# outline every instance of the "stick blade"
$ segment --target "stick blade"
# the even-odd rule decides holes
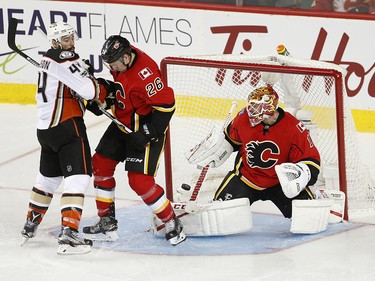
[[[11,18],[9,22],[8,33],[8,45],[10,49],[17,52],[18,49],[15,42],[16,30],[17,30],[18,20],[15,18]]]

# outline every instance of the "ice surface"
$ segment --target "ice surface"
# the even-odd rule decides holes
[[[91,281],[138,280],[164,280],[192,280],[196,281],[247,280],[277,281],[282,280],[321,280],[350,281],[375,280],[375,224],[361,225],[314,239],[291,245],[283,245],[291,242],[288,233],[284,232],[285,240],[277,242],[271,241],[265,245],[278,248],[254,253],[233,254],[235,246],[222,241],[232,238],[219,239],[214,238],[206,243],[200,239],[201,247],[207,246],[207,255],[191,253],[195,249],[188,249],[183,253],[183,249],[196,246],[198,240],[192,241],[182,247],[177,246],[168,251],[161,251],[162,247],[173,247],[160,238],[144,235],[145,216],[141,216],[137,225],[136,212],[128,211],[142,208],[142,203],[136,195],[127,185],[127,178],[121,165],[116,171],[117,186],[115,206],[130,217],[128,227],[125,220],[121,222],[120,228],[133,227],[134,235],[121,241],[130,245],[104,246],[96,245],[91,253],[79,256],[60,256],[56,255],[57,243],[55,235],[60,223],[59,197],[61,193],[56,193],[50,208],[38,230],[38,235],[20,248],[21,237],[20,232],[24,223],[31,189],[37,172],[39,159],[39,148],[35,133],[35,106],[8,105],[0,104],[1,132],[0,145],[0,279],[8,281],[28,280],[33,281],[87,280]],[[262,228],[266,227],[264,235],[270,239],[282,239],[277,234],[283,229],[278,220],[267,224],[262,216],[253,240],[242,241],[243,247],[261,249]],[[94,149],[101,135],[110,121],[104,117],[96,117],[87,112],[86,120],[89,138]],[[375,168],[374,151],[375,134],[360,134],[361,153],[374,174]],[[96,212],[93,188],[87,191],[82,223],[87,223],[95,220]],[[271,205],[263,202],[254,206],[253,210],[274,213],[276,209]],[[137,238],[155,239],[155,245],[160,245],[154,250],[150,249],[150,241],[142,244],[142,240]],[[212,254],[216,248],[223,250],[224,254],[218,255]],[[144,251],[130,251],[131,246],[141,249],[144,244]],[[272,237],[272,228],[268,225],[274,226],[276,237]],[[163,183],[160,170],[157,181]],[[231,252],[225,247],[233,247]]]

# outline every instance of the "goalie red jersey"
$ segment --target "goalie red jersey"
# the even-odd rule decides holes
[[[277,185],[279,181],[275,170],[275,166],[282,163],[290,162],[294,163],[301,162],[307,164],[314,174],[314,169],[318,174],[320,162],[320,155],[303,123],[290,114],[278,107],[279,116],[274,124],[268,125],[263,122],[255,126],[251,126],[248,114],[245,109],[240,112],[226,129],[225,132],[233,146],[239,146],[239,154],[236,158],[235,168],[235,172],[247,185],[259,190]]]
[[[174,93],[172,89],[168,87],[162,78],[160,71],[155,61],[142,51],[132,46],[131,47],[136,55],[136,62],[125,72],[111,72],[116,83],[116,96],[117,102],[112,109],[113,109],[115,117],[132,130],[137,131],[139,127],[139,119],[150,114],[154,110],[162,112],[174,112]]]

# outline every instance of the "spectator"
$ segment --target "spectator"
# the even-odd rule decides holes
[[[311,7],[313,10],[334,11],[339,12],[360,13],[364,14],[375,13],[375,0],[313,0]]]

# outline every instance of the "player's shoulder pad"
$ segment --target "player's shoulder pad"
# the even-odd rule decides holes
[[[291,113],[284,111],[284,115],[283,119],[286,119],[288,123],[289,121],[290,127],[290,128],[294,127],[296,132],[303,133],[306,131],[308,131],[306,127],[304,122],[300,120],[299,120],[294,116]]]
[[[80,56],[76,53],[71,51],[59,49],[49,49],[45,55],[45,56],[50,58],[58,63],[61,63],[65,61],[70,61],[77,60],[79,57]]]

